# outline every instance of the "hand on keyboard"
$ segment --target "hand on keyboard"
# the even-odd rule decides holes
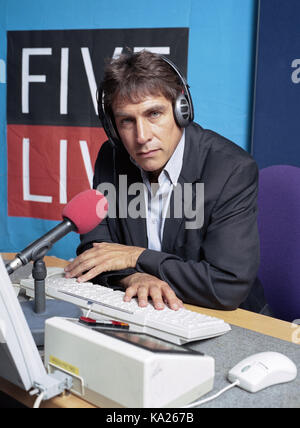
[[[183,302],[179,299],[177,297],[171,287],[165,282],[152,275],[143,273],[135,273],[125,278],[120,281],[121,285],[126,288],[124,299],[125,302],[129,302],[136,295],[138,299],[138,303],[140,307],[146,307],[148,303],[148,298],[151,297],[154,308],[161,311],[165,306],[164,301],[172,310],[177,310],[183,307]]]
[[[137,260],[140,255],[145,249],[145,248],[123,245],[115,243],[109,243],[103,242],[101,243],[94,243],[92,248],[84,252],[65,268],[66,274],[66,278],[78,278],[78,282],[86,282],[104,272],[111,271],[116,271],[129,268],[133,268],[136,266]]]

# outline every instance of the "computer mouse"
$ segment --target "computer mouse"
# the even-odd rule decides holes
[[[240,382],[238,386],[250,392],[256,392],[272,385],[291,381],[295,379],[297,375],[297,367],[289,358],[282,354],[277,352],[261,352],[248,357],[241,361],[229,371],[228,376],[229,381],[233,382],[237,380]]]

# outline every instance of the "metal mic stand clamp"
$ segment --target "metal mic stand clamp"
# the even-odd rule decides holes
[[[34,303],[34,312],[38,314],[44,313],[46,310],[46,303],[45,284],[45,280],[47,276],[47,271],[45,263],[42,257],[41,259],[35,260],[33,265],[32,274],[34,281],[34,296],[35,294]]]
[[[34,301],[22,302],[21,306],[36,344],[38,346],[44,346],[44,337],[45,323],[48,318],[55,317],[79,318],[82,314],[81,309],[77,306],[71,303],[60,300],[52,299],[46,299],[45,284],[45,280],[47,276],[47,271],[45,263],[43,259],[48,249],[47,246],[43,246],[38,251],[37,250],[31,259],[34,260],[32,274],[34,281]]]

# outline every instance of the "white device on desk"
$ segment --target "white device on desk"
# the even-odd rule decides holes
[[[136,297],[129,302],[124,302],[124,291],[114,291],[113,289],[88,282],[84,283],[79,283],[74,279],[51,277],[46,279],[45,284],[46,295],[50,297],[66,301],[77,305],[82,309],[89,312],[90,316],[97,319],[98,316],[127,322],[133,327],[135,331],[143,332],[163,339],[176,344],[184,344],[190,342],[209,338],[221,335],[231,330],[230,326],[221,319],[185,309],[183,308],[177,311],[172,310],[166,306],[163,310],[155,310],[150,302],[146,307],[139,307]],[[21,287],[25,288],[28,296],[33,297],[34,287],[33,279],[25,279],[21,281]]]
[[[71,385],[71,377],[60,371],[55,371],[51,376],[47,374],[21,308],[1,256],[0,257],[0,376],[10,382],[26,391],[33,390],[33,394],[40,394],[38,399],[48,399],[60,394]]]
[[[169,343],[143,333],[136,333],[126,330],[96,328],[84,326],[74,319],[52,318],[46,321],[45,338],[45,363],[50,372],[57,369],[62,369],[73,377],[72,392],[93,403],[102,407],[130,407],[141,408],[174,407],[181,406],[194,400],[212,389],[214,378],[214,359],[210,356]]]

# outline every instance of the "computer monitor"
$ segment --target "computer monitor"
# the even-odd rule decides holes
[[[39,353],[31,333],[20,305],[1,256],[0,257],[0,377],[1,377],[18,386],[24,390],[28,391],[32,388],[47,392],[47,388],[56,389],[55,385],[57,381],[47,374]],[[60,391],[54,391],[51,395],[57,395]],[[45,398],[49,397],[49,394],[45,394]]]

